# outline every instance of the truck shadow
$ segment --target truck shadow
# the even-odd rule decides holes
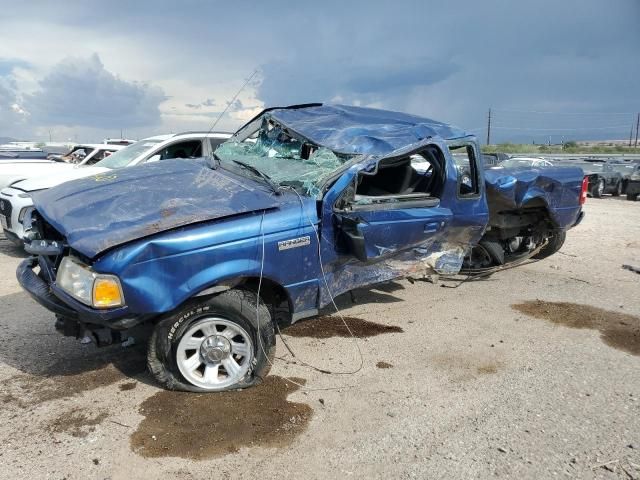
[[[24,251],[24,249],[15,245],[7,239],[5,238],[4,233],[0,233],[0,253],[14,258],[25,258],[30,255]]]
[[[381,283],[368,288],[355,289],[350,292],[345,293],[338,296],[334,299],[338,308],[342,309],[347,308],[356,304],[379,303],[393,303],[402,302],[403,299],[391,294],[406,288],[400,282],[389,282],[387,283]],[[329,313],[333,311],[333,306],[331,305],[323,309],[324,313]]]
[[[145,341],[124,349],[120,344],[98,349],[94,344],[83,345],[75,339],[61,336],[54,328],[55,317],[36,304],[23,292],[0,297],[0,303],[3,307],[3,315],[0,321],[0,363],[15,369],[17,373],[0,382],[0,399],[5,403],[17,402],[22,407],[34,406],[48,401],[70,397],[132,378],[145,383],[154,384],[146,370],[146,345]]]

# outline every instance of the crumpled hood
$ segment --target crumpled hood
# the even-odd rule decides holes
[[[12,185],[12,187],[28,192],[50,188],[61,184],[65,182],[98,174],[108,172],[110,169],[92,166],[70,166],[67,164],[60,164],[63,168],[59,171],[54,171],[46,175],[36,176],[23,180]]]
[[[234,175],[220,168],[213,170],[204,161],[186,160],[165,160],[147,165],[117,170],[66,183],[33,195],[35,205],[39,213],[59,232],[66,237],[68,244],[77,251],[91,259],[108,249],[140,238],[185,225],[276,207],[278,203],[277,199],[257,182]]]

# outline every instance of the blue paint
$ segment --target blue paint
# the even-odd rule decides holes
[[[266,114],[278,122],[288,126],[302,137],[339,153],[350,154],[385,154],[431,137],[440,137],[447,140],[464,137],[468,134],[459,128],[433,120],[408,114],[377,109],[342,105],[321,105],[308,108],[278,109],[269,110]]]
[[[509,210],[521,208],[534,201],[545,205],[552,219],[558,228],[570,228],[577,220],[581,210],[576,201],[581,191],[583,175],[580,167],[555,167],[548,168],[487,169],[485,173],[485,179],[488,203],[496,210]]]

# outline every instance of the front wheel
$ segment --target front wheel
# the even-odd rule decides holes
[[[539,259],[543,259],[548,257],[560,250],[564,243],[566,239],[566,230],[556,232],[551,236],[547,240],[547,244],[532,258]]]
[[[255,294],[244,290],[229,290],[214,297],[192,300],[179,311],[163,319],[157,324],[149,341],[147,360],[149,369],[158,382],[168,389],[198,392],[214,392],[249,387],[259,383],[268,374],[275,355],[275,332],[269,311],[263,303],[257,304]]]

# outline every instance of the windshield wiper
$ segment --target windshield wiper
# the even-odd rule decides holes
[[[231,159],[234,163],[250,171],[256,175],[264,180],[273,191],[276,194],[280,195],[280,189],[278,185],[266,174],[261,171],[257,168],[247,163],[243,162],[239,160]]]

